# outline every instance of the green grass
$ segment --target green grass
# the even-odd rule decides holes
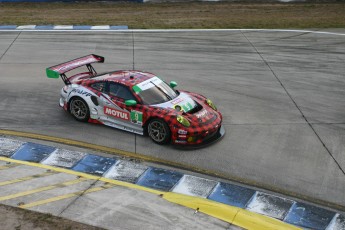
[[[43,24],[86,25],[127,25],[132,29],[155,29],[178,28],[210,28],[214,29],[237,28],[345,28],[345,4],[340,2],[327,3],[323,2],[311,3],[242,3],[220,2],[200,2],[178,3],[125,3],[87,2],[85,3],[0,3],[0,24],[13,24],[17,25],[34,24],[39,25]]]

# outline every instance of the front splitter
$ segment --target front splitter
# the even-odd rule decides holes
[[[221,126],[216,134],[210,138],[203,142],[199,144],[191,145],[174,145],[173,144],[174,148],[188,150],[193,150],[203,148],[211,145],[221,140],[225,135],[225,128],[222,126]]]

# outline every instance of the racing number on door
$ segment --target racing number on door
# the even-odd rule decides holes
[[[133,123],[140,124],[141,126],[143,118],[142,114],[143,113],[138,111],[132,110],[130,114],[131,120]]]

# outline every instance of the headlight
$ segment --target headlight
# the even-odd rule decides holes
[[[217,111],[217,109],[213,102],[209,99],[206,99],[206,103],[214,110]]]
[[[177,116],[177,121],[183,125],[183,126],[188,127],[190,126],[190,122],[184,117],[180,115]]]

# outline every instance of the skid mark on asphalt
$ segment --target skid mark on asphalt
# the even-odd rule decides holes
[[[53,175],[58,173],[60,172],[52,171],[48,171],[41,174],[38,174],[30,176],[19,178],[11,180],[0,182],[0,186],[3,186],[16,183],[27,181],[34,179],[41,178],[47,176]]]
[[[76,184],[89,179],[81,177],[77,179],[64,182],[48,186],[41,187],[36,189],[26,191],[13,194],[5,196],[1,196],[0,199],[0,201],[3,201],[12,199],[20,197],[29,195],[40,192],[50,190],[57,188],[61,188]]]
[[[83,195],[90,193],[96,192],[114,187],[115,186],[117,186],[113,184],[105,184],[99,187],[90,188],[86,190],[81,191],[67,194],[50,198],[48,199],[41,200],[34,202],[26,204],[19,205],[20,208],[25,208],[25,209],[45,204],[70,198]]]

